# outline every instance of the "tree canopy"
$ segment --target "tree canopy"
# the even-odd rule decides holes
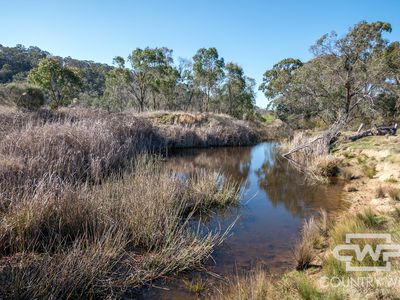
[[[374,22],[370,23],[363,21],[352,27],[346,35],[340,37],[334,32],[322,36],[310,49],[315,57],[305,63],[293,58],[284,59],[271,69],[266,71],[260,88],[271,101],[271,103],[281,118],[288,120],[298,117],[308,119],[317,117],[329,124],[337,121],[348,122],[355,117],[371,118],[376,114],[379,107],[378,103],[389,99],[394,93],[395,78],[398,71],[395,66],[389,67],[391,61],[396,61],[396,44],[389,45],[383,34],[391,31],[391,24],[383,22]]]
[[[82,81],[78,71],[69,67],[65,66],[63,62],[56,58],[46,58],[41,61],[36,68],[31,70],[28,76],[28,82],[38,86],[48,93],[48,95],[51,100],[51,106],[55,108],[68,104],[78,94],[82,84]]]

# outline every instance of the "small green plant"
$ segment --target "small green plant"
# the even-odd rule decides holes
[[[295,272],[297,273],[294,273],[292,278],[295,287],[302,299],[321,299],[323,294],[321,293],[305,274],[299,272]]]
[[[387,223],[387,219],[383,216],[375,213],[370,209],[368,209],[365,211],[357,214],[356,216],[367,228],[376,229],[380,229]]]
[[[347,151],[345,152],[343,152],[343,156],[347,159],[352,159],[356,157],[356,156],[353,152]]]
[[[204,281],[201,277],[190,280],[184,279],[183,278],[183,282],[187,290],[193,293],[200,294],[205,291],[206,287],[206,281]]]
[[[350,273],[346,272],[345,265],[344,263],[338,260],[331,254],[324,260],[323,265],[323,270],[326,275],[330,277],[348,277]]]
[[[262,114],[262,119],[263,119],[265,124],[269,124],[273,122],[276,118],[274,114],[272,113],[267,113],[263,115]]]
[[[357,156],[357,160],[358,164],[364,164],[368,158],[365,154],[359,154],[361,155]]]
[[[375,165],[363,165],[362,170],[364,175],[371,179],[375,176],[377,171],[376,172],[376,168]]]
[[[395,178],[394,177],[392,174],[389,178],[385,179],[385,182],[388,183],[393,184],[398,183],[398,180]]]

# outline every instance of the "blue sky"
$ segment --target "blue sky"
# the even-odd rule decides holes
[[[247,75],[256,79],[259,84],[264,71],[283,58],[293,57],[305,60],[310,59],[309,47],[323,34],[334,30],[340,34],[345,33],[348,28],[361,20],[372,21],[380,20],[390,22],[393,27],[392,33],[386,36],[391,40],[400,40],[400,0],[375,1],[365,0],[308,1],[214,0],[185,0],[99,1],[90,0],[82,1],[72,0],[66,1],[34,0],[0,0],[1,15],[0,20],[0,44],[11,46],[18,44],[38,46],[52,54],[102,62],[111,64],[112,58],[117,55],[126,57],[135,47],[146,47],[165,46],[173,49],[175,57],[191,58],[200,47],[216,47],[226,62],[231,61],[238,63],[243,67]],[[257,104],[262,107],[266,107],[267,101],[262,94],[258,93]]]

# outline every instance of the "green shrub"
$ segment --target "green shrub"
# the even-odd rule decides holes
[[[20,83],[17,84],[13,83],[7,85],[2,88],[2,93],[4,98],[10,102],[16,105],[19,109],[30,110],[36,110],[45,104],[45,99],[43,91],[41,89],[31,85]]]

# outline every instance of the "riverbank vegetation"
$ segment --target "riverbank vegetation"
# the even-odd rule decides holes
[[[290,141],[284,155],[293,161],[308,174],[317,179],[334,175],[339,166],[337,160],[329,155],[338,143],[341,132],[348,130],[355,130],[362,124],[366,126],[373,126],[382,123],[392,126],[391,132],[395,134],[396,128],[395,123],[399,121],[400,105],[399,79],[400,69],[400,47],[397,41],[390,43],[385,37],[392,29],[390,24],[383,22],[361,22],[353,26],[344,36],[339,36],[335,33],[325,34],[310,47],[314,57],[309,61],[305,62],[292,58],[285,59],[276,64],[272,69],[266,71],[263,82],[260,88],[271,101],[271,105],[275,110],[278,117],[287,122],[292,126],[299,129],[314,129],[314,134],[308,135],[301,132]],[[373,168],[366,167],[365,171],[373,177]]]
[[[7,299],[24,298],[91,298],[130,295],[147,283],[162,276],[200,267],[213,251],[227,236],[230,229],[211,231],[198,222],[203,215],[239,202],[239,184],[214,171],[200,171],[185,178],[163,167],[162,159],[153,155],[162,155],[172,149],[184,147],[235,146],[253,144],[263,138],[256,123],[236,119],[227,115],[211,113],[161,112],[136,113],[129,111],[118,112],[80,108],[41,109],[27,112],[8,109],[1,112],[0,167],[0,212],[1,216],[0,229],[0,296]]]
[[[198,216],[239,202],[238,185],[216,172],[199,174],[185,179],[161,167],[163,160],[152,157],[176,148],[249,145],[266,138],[281,138],[297,131],[282,147],[287,157],[310,178],[317,183],[339,175],[346,180],[345,192],[350,208],[347,214],[332,219],[324,213],[305,222],[299,243],[294,250],[297,270],[275,279],[261,269],[239,278],[218,297],[233,299],[291,298],[295,299],[396,298],[400,292],[392,288],[348,289],[326,288],[318,279],[339,276],[357,277],[363,274],[345,274],[342,264],[332,258],[333,247],[342,242],[345,233],[390,232],[397,243],[399,237],[400,161],[398,136],[367,137],[350,143],[346,131],[354,130],[362,123],[368,126],[380,123],[392,124],[399,121],[400,101],[400,42],[389,42],[386,38],[392,26],[384,22],[359,22],[344,35],[326,34],[312,46],[313,58],[305,62],[292,58],[283,59],[266,72],[260,88],[270,100],[270,111],[260,111],[255,105],[255,83],[236,63],[226,63],[215,48],[202,48],[189,60],[174,62],[171,48],[136,48],[126,58],[115,56],[114,66],[53,56],[35,47],[0,47],[0,189],[0,297],[13,299],[122,297],[160,276],[198,267],[227,236],[227,232],[211,232],[196,222]]]
[[[239,199],[237,185],[218,174],[200,174],[184,180],[162,167],[160,160],[147,156],[138,156],[132,164],[130,172],[112,175],[104,179],[100,185],[92,185],[88,178],[69,177],[70,173],[63,173],[63,181],[54,171],[43,174],[27,189],[21,184],[15,187],[12,192],[1,194],[0,252],[0,283],[1,297],[8,299],[22,298],[26,299],[41,298],[89,298],[119,296],[126,292],[131,293],[144,284],[161,276],[199,266],[226,237],[227,232],[213,232],[201,227],[193,220],[193,216],[206,213],[210,210],[237,203]],[[2,177],[2,185],[8,185],[8,177]],[[37,160],[42,157],[36,156],[29,159]],[[79,185],[75,179],[83,180]],[[49,168],[55,165],[49,162]]]
[[[371,132],[377,131],[375,125],[384,124],[392,127],[395,136],[395,124],[400,122],[400,96],[399,92],[400,54],[398,40],[390,43],[384,38],[391,30],[391,25],[383,22],[359,22],[342,37],[335,33],[323,35],[311,48],[315,58],[305,62],[292,58],[284,59],[265,73],[263,83],[260,87],[271,100],[271,105],[277,116],[286,122],[296,131],[293,137],[281,145],[282,153],[312,181],[320,184],[333,176],[339,176],[346,180],[343,197],[349,209],[336,215],[311,218],[304,223],[300,240],[294,250],[294,257],[297,269],[282,276],[274,276],[260,268],[236,279],[221,294],[224,299],[398,299],[400,292],[396,279],[399,272],[397,259],[392,259],[392,272],[347,272],[344,263],[333,257],[333,250],[337,245],[344,244],[346,233],[385,233],[391,235],[393,243],[399,243],[399,216],[400,162],[397,158],[400,147],[399,137],[390,135],[363,137],[353,142],[350,138],[361,124],[372,127]],[[367,256],[361,265],[381,266],[385,264],[380,256],[376,262]],[[381,240],[371,240],[374,249]],[[361,264],[353,259],[352,264]]]
[[[357,212],[353,210],[343,214],[338,218],[329,218],[323,217],[308,220],[303,228],[302,238],[296,249],[296,257],[299,270],[291,271],[279,276],[271,274],[261,266],[244,275],[243,274],[232,280],[228,287],[222,287],[216,295],[215,299],[335,299],[398,299],[399,291],[396,279],[399,273],[398,262],[394,260],[391,266],[391,272],[346,272],[345,263],[337,260],[332,253],[333,249],[340,244],[345,244],[345,234],[350,233],[390,233],[394,242],[398,244],[400,235],[399,206],[396,204],[390,213],[377,212],[375,208],[369,208]],[[357,266],[381,266],[385,264],[380,256],[377,262],[368,257],[360,265],[359,261]],[[376,239],[371,241],[373,249],[381,240]],[[352,260],[352,265],[357,265],[357,261]]]

